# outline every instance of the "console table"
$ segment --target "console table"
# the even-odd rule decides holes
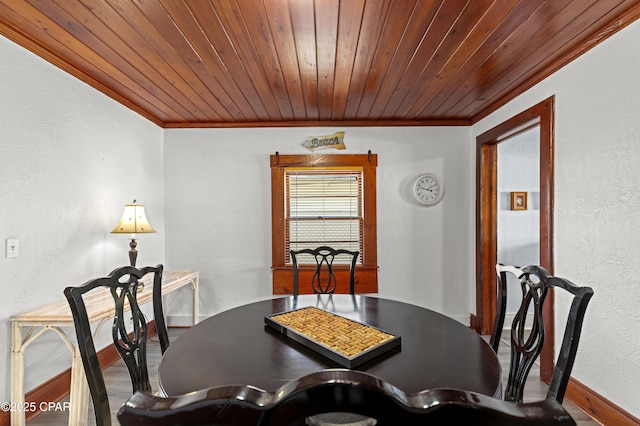
[[[12,324],[11,399],[18,406],[23,406],[25,401],[24,384],[24,353],[27,347],[48,329],[56,332],[67,346],[72,355],[70,401],[69,425],[81,425],[87,423],[88,403],[88,388],[79,351],[74,342],[61,328],[66,327],[75,327],[69,306],[65,299],[33,310],[12,316],[10,320]],[[163,271],[162,292],[163,296],[186,285],[190,285],[193,293],[193,325],[197,322],[198,304],[199,271]],[[114,309],[108,289],[95,291],[85,299],[90,323],[98,323],[94,335],[98,333],[106,321],[114,317]],[[138,293],[138,301],[140,305],[152,300],[152,279],[144,277],[141,281],[147,287]],[[25,411],[11,411],[11,424],[15,426],[23,426],[25,422]]]

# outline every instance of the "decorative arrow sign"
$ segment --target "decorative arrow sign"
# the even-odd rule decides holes
[[[340,132],[337,132],[332,135],[316,137],[310,137],[305,140],[302,145],[303,146],[311,151],[322,149],[328,149],[332,148],[342,150],[347,149],[343,139],[344,137],[344,131]]]

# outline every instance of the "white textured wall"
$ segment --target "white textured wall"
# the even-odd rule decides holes
[[[555,94],[555,170],[554,247],[555,273],[579,284],[591,286],[595,293],[587,312],[573,377],[636,416],[640,416],[640,277],[637,272],[640,267],[640,21],[637,21],[473,127],[474,137],[548,97]],[[558,297],[556,305],[557,319],[568,310],[566,299]],[[556,348],[560,345],[562,323],[556,325]]]
[[[379,290],[381,296],[407,301],[434,309],[468,324],[470,304],[469,286],[473,281],[474,236],[472,226],[475,210],[473,199],[472,174],[473,149],[470,143],[469,128],[454,127],[444,128],[429,127],[425,128],[306,128],[166,130],[165,135],[165,159],[166,253],[169,266],[201,270],[201,314],[211,315],[234,306],[271,295],[271,199],[269,155],[279,151],[282,155],[311,153],[300,145],[307,137],[325,135],[340,130],[345,130],[346,151],[324,151],[329,153],[348,154],[372,152],[378,154],[377,179]],[[442,177],[446,188],[444,199],[437,206],[429,208],[418,207],[410,202],[406,191],[411,179],[421,172],[432,172]]]
[[[126,236],[109,234],[121,215],[125,203],[135,198],[145,205],[149,219],[159,233],[140,236],[139,242],[139,264],[164,262],[164,219],[163,215],[162,130],[156,126],[22,48],[0,36],[0,289],[2,296],[0,313],[0,402],[10,398],[10,316],[55,301],[64,300],[63,289],[69,285],[78,285],[93,277],[105,275],[118,266],[128,264],[128,242]],[[70,355],[61,340],[51,331],[27,348],[25,389],[29,390],[70,367]],[[5,238],[19,238],[20,257],[5,259],[4,244]]]

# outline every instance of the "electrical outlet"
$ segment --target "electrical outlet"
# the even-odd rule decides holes
[[[14,258],[19,256],[19,240],[17,239],[6,239],[5,241],[6,245],[6,249],[5,254],[6,252],[6,258]]]

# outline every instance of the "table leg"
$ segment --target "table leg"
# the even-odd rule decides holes
[[[86,425],[88,417],[88,386],[84,371],[81,357],[78,348],[73,353],[71,372],[70,401],[69,426],[82,425]]]
[[[192,324],[194,325],[198,322],[199,304],[199,276],[196,276],[192,281],[191,285],[193,294],[192,319]]]
[[[19,406],[24,406],[25,399],[24,386],[24,354],[22,350],[22,330],[20,326],[17,322],[12,322],[12,341],[11,378],[11,402]],[[11,410],[11,426],[25,426],[25,412],[22,410]]]

